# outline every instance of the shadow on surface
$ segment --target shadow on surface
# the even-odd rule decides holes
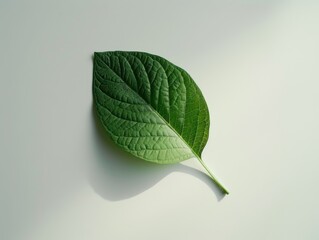
[[[147,162],[133,156],[116,146],[107,135],[96,113],[95,107],[93,104],[91,113],[92,115],[92,131],[95,149],[94,148],[95,158],[91,160],[90,165],[89,181],[95,192],[105,199],[112,201],[116,201],[130,198],[143,192],[150,188],[166,176],[173,172],[180,172],[189,174],[199,179],[208,185],[208,186],[214,193],[219,202],[224,196],[206,174],[198,170],[181,164],[163,165]]]

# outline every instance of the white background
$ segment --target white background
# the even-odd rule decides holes
[[[319,173],[319,137],[319,65],[319,5],[317,1],[163,1],[36,1],[0,0],[0,236],[2,240],[105,239],[120,240],[173,239],[270,240],[319,239]],[[119,150],[101,133],[92,109],[92,57],[93,51],[132,50],[145,51],[163,56],[188,71],[202,90],[211,112],[210,138],[202,157],[231,194],[223,197],[205,175],[196,169],[203,170],[194,159],[172,166],[153,165],[131,157]]]

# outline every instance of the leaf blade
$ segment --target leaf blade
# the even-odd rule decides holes
[[[107,52],[103,53],[96,53],[94,59],[94,94],[98,109],[99,116],[112,114],[112,121],[108,120],[108,130],[114,137],[115,142],[122,146],[133,154],[146,160],[162,163],[172,162],[173,163],[193,157],[200,154],[204,146],[198,148],[194,155],[193,149],[189,146],[189,142],[193,145],[198,142],[188,129],[195,122],[191,111],[180,112],[180,109],[186,109],[188,103],[188,108],[193,108],[197,101],[186,101],[185,94],[186,86],[182,81],[196,89],[195,83],[180,69],[166,60],[154,55],[137,52]],[[166,137],[165,133],[169,133],[169,135],[174,135],[177,139],[181,138],[179,142],[171,137],[168,145],[146,144],[147,141],[152,142],[152,137],[143,142],[136,142],[137,150],[130,146],[130,148],[125,148],[125,142],[118,141],[117,130],[114,126],[114,122],[122,122],[113,118],[121,118],[125,121],[135,121],[135,128],[140,127],[139,132],[143,130],[148,133],[156,130],[161,137]],[[172,151],[164,156],[170,160],[165,161],[156,159],[153,155],[147,154],[135,153],[134,151],[146,151],[151,150],[149,148],[156,150],[156,147],[164,147],[158,151]],[[168,128],[162,129],[138,126],[141,123],[146,123],[150,120],[157,124],[165,124]],[[182,154],[183,157],[178,157],[173,153],[173,149],[182,149],[189,154]],[[185,115],[194,121],[186,121],[186,128],[185,125]],[[124,113],[123,105],[130,104]],[[173,86],[169,89],[169,79]],[[203,145],[203,140],[200,135],[201,145]],[[140,117],[135,115],[144,112]],[[208,137],[207,131],[203,135]],[[144,148],[139,145],[145,144]],[[173,96],[171,101],[169,95]],[[177,90],[181,90],[180,95]],[[196,93],[191,95],[196,97]],[[187,136],[187,140],[185,142],[185,136]],[[190,151],[185,151],[188,147]],[[183,106],[182,101],[186,102]],[[140,106],[131,106],[136,104]],[[103,110],[99,108],[108,108]],[[182,152],[177,151],[179,155]],[[196,118],[195,124],[199,117]],[[124,126],[128,124],[122,123]],[[198,128],[197,124],[194,125]],[[173,127],[176,126],[177,130]]]

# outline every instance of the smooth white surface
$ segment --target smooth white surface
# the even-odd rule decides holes
[[[0,239],[10,240],[97,239],[139,239],[201,239],[246,240],[319,239],[319,187],[319,155],[318,151],[319,119],[319,67],[319,4],[315,1],[94,1],[33,1],[1,0],[0,5],[0,195]],[[117,149],[99,133],[92,111],[92,52],[108,50],[139,50],[161,55],[187,70],[202,89],[208,103],[212,117],[210,137],[202,158],[230,191],[230,195],[223,198],[209,180],[195,168],[202,169],[195,160],[172,166],[154,166],[131,158]]]

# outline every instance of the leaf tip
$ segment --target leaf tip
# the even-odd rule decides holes
[[[102,52],[94,52],[94,57],[98,56],[102,54]]]

